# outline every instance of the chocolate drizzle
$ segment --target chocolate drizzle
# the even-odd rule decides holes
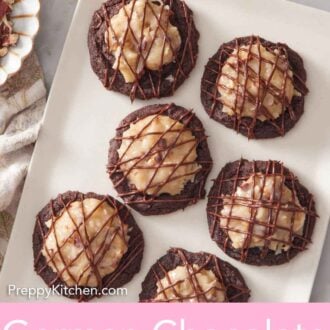
[[[221,46],[219,50],[209,61],[205,69],[204,75],[202,79],[201,95],[203,104],[210,117],[222,123],[226,126],[234,129],[250,138],[269,138],[279,136],[283,136],[298,120],[303,112],[304,101],[304,97],[308,92],[306,85],[306,74],[302,60],[299,55],[290,49],[287,45],[279,43],[273,43],[256,36],[251,36],[236,39]],[[225,89],[228,87],[219,83],[223,67],[230,56],[236,57],[238,60],[236,64],[229,64],[237,73],[237,79],[226,74],[226,78],[232,80],[236,87],[230,91],[235,93],[235,107],[223,103],[218,87]],[[263,104],[266,94],[271,95],[276,101],[282,105],[282,113],[278,118],[274,118],[272,114]],[[294,95],[290,103],[286,97],[286,87],[288,81],[292,81],[294,88],[301,95]],[[276,70],[280,72],[284,75],[284,82],[280,89],[272,83],[272,78]],[[253,118],[247,117],[242,115],[243,109],[246,102],[256,105]],[[269,79],[265,80],[261,75],[261,63],[272,64],[272,71],[269,76]],[[252,95],[246,87],[248,80],[254,82],[259,89],[257,95]],[[261,46],[276,57],[275,63],[264,58],[260,50]],[[259,65],[259,70],[254,70],[248,65],[248,61],[253,57]],[[234,115],[228,115],[222,111],[224,105],[233,110]],[[236,55],[240,52],[247,52],[247,60],[242,60]],[[287,59],[288,63],[285,67],[279,65],[280,60]],[[257,44],[258,54],[251,52],[252,46]],[[266,117],[266,121],[262,122],[257,118],[261,115]],[[242,76],[245,83],[243,87],[238,76]],[[236,103],[240,97],[242,100],[242,104]],[[293,72],[292,79],[289,74],[289,70]],[[247,48],[240,48],[245,45]]]
[[[111,179],[120,196],[124,199],[125,203],[136,209],[144,215],[168,213],[195,203],[205,195],[204,185],[208,174],[212,167],[212,160],[210,156],[207,144],[207,138],[204,133],[204,128],[193,112],[177,106],[173,104],[159,105],[146,107],[136,111],[124,119],[117,130],[116,138],[111,141],[110,145],[108,171]],[[124,153],[120,159],[117,151],[120,147],[122,142],[124,132],[133,124],[150,115],[154,115],[154,120],[160,116],[167,116],[183,127],[179,130],[172,130],[174,124],[164,132],[159,132],[159,137],[153,147],[150,151],[138,158],[132,167],[124,173],[120,167],[123,162]],[[135,186],[130,183],[128,177],[129,172],[134,168],[139,168],[141,161],[153,155],[161,154],[158,164],[150,165],[150,168],[156,170],[144,191],[138,191]],[[181,162],[177,164],[163,164],[166,155],[179,145],[177,142],[181,135],[188,130],[191,131],[196,141],[183,157]],[[157,194],[167,183],[177,180],[186,175],[194,175],[194,180],[186,183],[181,193],[173,196],[167,193]],[[193,172],[182,175],[176,175],[176,171],[180,166],[190,164],[185,160],[195,147],[197,152],[197,158],[194,162],[200,165],[199,169]],[[152,182],[155,174],[164,166],[173,168],[172,169],[166,180],[156,185]],[[177,134],[176,138],[174,143],[168,145],[162,142],[164,135],[170,132]],[[145,192],[151,187],[157,190],[151,195]],[[145,126],[135,138],[142,138]]]
[[[126,83],[122,75],[119,70],[119,66],[115,69],[112,67],[115,60],[114,56],[109,52],[109,48],[104,40],[104,36],[109,28],[113,30],[111,23],[111,18],[118,13],[121,8],[133,1],[133,7],[138,0],[108,0],[94,15],[90,28],[88,40],[92,67],[107,89],[118,91],[124,94],[129,95],[132,101],[136,98],[143,99],[158,98],[173,95],[174,91],[188,78],[190,72],[194,67],[197,59],[199,34],[194,24],[193,18],[193,14],[184,1],[176,0],[164,0],[163,4],[168,6],[172,14],[169,19],[171,24],[178,28],[181,39],[181,46],[178,51],[172,50],[175,58],[172,63],[162,65],[160,70],[149,70],[145,68],[141,75],[137,71],[135,67],[129,66],[137,80],[133,83]],[[142,52],[143,46],[143,37],[138,40],[135,37],[135,42],[139,44],[138,48],[139,52],[138,57],[145,64],[150,52],[145,57]],[[157,29],[162,29],[168,42],[172,46],[164,28],[160,22],[159,17],[154,13],[158,23]],[[122,44],[125,44],[126,39],[129,32],[133,29],[128,24]],[[129,23],[133,12],[127,13]],[[120,57],[125,59],[125,53],[121,50]],[[164,48],[163,50],[161,62],[164,63]],[[143,17],[143,24],[145,24],[145,17]],[[155,41],[156,40],[152,40],[152,45]]]
[[[229,264],[221,260],[214,255],[202,252],[198,253],[192,253],[183,249],[175,248],[171,248],[168,253],[157,261],[152,267],[142,285],[142,290],[140,297],[140,302],[185,302],[191,299],[195,299],[199,302],[214,302],[209,300],[207,295],[210,290],[216,290],[223,291],[224,297],[224,302],[243,302],[249,300],[250,292],[238,270]],[[193,290],[193,294],[188,297],[182,294],[175,288],[181,281],[173,282],[168,273],[180,266],[184,266],[187,272],[189,281]],[[207,291],[204,292],[196,276],[204,270],[209,270],[213,272],[220,285],[219,287],[212,287]],[[168,286],[163,286],[159,292],[156,284],[166,277]],[[162,300],[155,300],[159,293],[163,295]],[[168,297],[166,293],[171,291],[172,298]],[[193,267],[194,264],[198,267]]]
[[[62,278],[63,273],[66,272],[76,287],[85,288],[80,285],[80,280],[88,271],[87,284],[91,275],[94,275],[97,281],[97,294],[91,295],[66,295],[70,298],[74,298],[80,301],[86,301],[96,296],[101,297],[103,288],[117,288],[127,283],[140,268],[144,246],[144,242],[142,233],[136,224],[128,209],[110,196],[103,196],[92,193],[84,194],[77,192],[68,192],[58,196],[55,200],[51,200],[49,204],[37,215],[35,228],[33,236],[34,254],[34,264],[37,274],[41,276],[50,287],[55,287],[59,284],[68,287]],[[117,235],[120,235],[126,242],[128,249],[113,272],[103,277],[99,274],[98,266],[110,249],[112,243]],[[90,221],[91,216],[105,203],[106,203],[115,210],[114,214],[107,220],[93,237],[89,237],[88,232],[83,238],[81,234],[81,227]],[[84,217],[83,222],[77,226],[74,220],[74,216],[70,214],[69,206],[74,202],[79,201],[81,202],[89,197],[100,201],[88,216],[82,211]],[[75,228],[71,235],[60,245],[54,226],[65,210],[73,223]],[[121,225],[113,234],[108,230],[101,245],[96,252],[91,249],[91,244],[103,230],[113,222],[115,217],[119,217]],[[83,249],[69,262],[67,262],[62,253],[62,249],[70,240],[74,239],[74,243]],[[87,258],[89,263],[78,278],[70,273],[70,268],[78,258],[84,254]],[[45,244],[47,238],[53,229],[57,247],[57,251],[49,251]],[[59,256],[65,267],[61,270],[58,268],[56,262],[52,262],[56,256]],[[128,243],[124,234],[124,224],[128,226],[128,234],[129,238]],[[51,228],[46,227],[46,222],[51,219]],[[42,252],[44,249],[49,257],[46,259]],[[55,273],[50,266],[51,263],[57,270]]]
[[[311,241],[311,237],[317,216],[312,195],[300,184],[298,180],[282,163],[275,161],[255,161],[251,162],[242,159],[233,163],[227,164],[216,179],[209,195],[207,211],[211,238],[229,255],[243,262],[258,265],[272,265],[287,262],[299,252],[305,250]],[[281,190],[278,196],[274,191],[270,199],[263,198],[266,180],[263,180],[259,199],[254,194],[250,197],[238,197],[234,195],[238,188],[245,180],[259,176],[261,172],[267,178],[281,177]],[[306,214],[302,234],[293,231],[294,217],[297,212]],[[292,191],[295,202],[285,206],[281,203],[283,184]],[[243,249],[234,248],[228,232],[242,234],[244,238]],[[249,219],[237,215],[231,216],[234,206],[245,206],[251,210]],[[280,211],[292,212],[289,228],[278,224]],[[260,207],[270,210],[267,222],[256,221],[256,211]],[[269,242],[282,243],[289,246],[288,251],[282,250],[277,254],[269,248]],[[276,230],[286,231],[289,235],[288,241],[272,237]],[[229,224],[234,220],[249,224],[246,231],[235,228]],[[261,239],[264,243],[263,247],[251,247],[252,236]],[[221,212],[225,205],[230,207],[229,217],[224,216]],[[264,234],[254,232],[254,226],[263,226]],[[220,224],[221,218],[227,218],[227,225]],[[254,178],[252,192],[256,186]]]

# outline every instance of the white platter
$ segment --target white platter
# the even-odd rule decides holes
[[[146,247],[141,270],[127,286],[128,297],[105,297],[99,301],[132,302],[137,301],[141,283],[150,267],[171,246],[182,247],[192,251],[204,250],[218,255],[240,269],[252,291],[252,301],[267,302],[308,302],[321,253],[330,214],[329,192],[330,176],[330,110],[330,67],[329,63],[330,47],[328,32],[330,28],[330,14],[281,0],[186,0],[194,12],[197,26],[201,33],[200,53],[197,65],[188,81],[179,89],[174,97],[163,99],[162,103],[173,102],[194,110],[203,122],[209,137],[209,143],[214,162],[214,166],[207,185],[208,190],[223,164],[241,157],[266,160],[271,159],[281,160],[293,171],[315,196],[319,216],[313,237],[314,242],[306,252],[302,253],[286,265],[269,268],[244,265],[226,256],[209,237],[205,211],[206,201],[202,201],[184,211],[165,216],[144,217],[134,212],[135,217],[145,235]],[[11,283],[19,287],[45,287],[44,282],[33,272],[32,244],[31,239],[36,214],[53,196],[70,189],[85,192],[91,191],[116,195],[105,171],[108,143],[121,119],[132,111],[144,105],[160,102],[156,100],[145,102],[137,101],[133,104],[124,96],[106,91],[90,68],[86,38],[89,24],[93,13],[101,4],[102,0],[88,1],[80,0],[74,18],[49,99],[44,124],[38,141],[20,205],[0,279],[0,301],[26,301],[26,297],[8,296],[6,287]],[[245,138],[209,119],[203,109],[199,99],[200,81],[207,59],[214,54],[220,44],[236,37],[250,34],[256,34],[273,41],[286,42],[303,56],[308,74],[308,85],[311,91],[306,100],[305,114],[295,128],[283,138],[279,138],[268,141],[249,141]],[[70,301],[61,297],[52,297],[50,301]]]
[[[30,54],[33,48],[34,39],[39,29],[39,22],[40,0],[19,0],[14,3],[11,15],[11,20],[13,24],[13,33],[18,34],[19,38],[17,44],[9,48],[8,53],[4,57],[0,58],[0,86],[4,84],[8,79],[10,77],[19,71],[25,58]]]

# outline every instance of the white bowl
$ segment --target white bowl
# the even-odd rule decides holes
[[[39,29],[39,22],[40,0],[18,0],[13,6],[13,10],[11,14],[11,20],[13,24],[13,33],[17,33],[19,37],[17,44],[8,48],[8,54],[1,58],[0,59],[0,86],[6,82],[8,78],[19,71],[25,58],[30,54],[33,48],[34,39]]]

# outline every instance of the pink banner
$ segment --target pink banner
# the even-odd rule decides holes
[[[5,330],[129,330],[330,330],[330,304],[212,304],[97,304],[63,304],[59,305],[47,304],[1,304],[0,309],[0,329]]]

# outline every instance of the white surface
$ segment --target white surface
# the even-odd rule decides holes
[[[10,76],[19,71],[20,68],[24,59],[32,50],[34,37],[36,36],[39,28],[39,22],[38,15],[40,8],[40,4],[39,0],[21,0],[21,1],[14,3],[11,15],[11,20],[13,24],[13,33],[19,34],[19,38],[17,44],[11,47],[9,47],[8,54],[1,58],[0,59],[0,85],[4,84]]]
[[[76,4],[78,0],[43,0],[42,3],[40,19],[42,27],[36,39],[35,47],[40,61],[43,67],[47,88],[51,86],[58,63],[59,57],[62,51],[63,46]],[[330,301],[330,266],[329,262],[330,240],[330,228],[329,226],[326,240],[314,285],[313,291],[311,297],[311,302],[325,302]],[[317,8],[330,11],[330,1],[326,0],[293,0],[291,1]]]
[[[145,234],[146,248],[141,272],[128,285],[129,296],[116,301],[136,301],[141,282],[152,263],[171,246],[179,246],[193,250],[206,250],[230,261],[241,270],[252,290],[253,301],[307,301],[310,294],[326,231],[330,210],[328,189],[330,160],[329,149],[330,133],[328,129],[329,115],[327,108],[330,101],[328,95],[330,68],[321,64],[327,63],[329,48],[327,41],[330,24],[329,14],[279,0],[250,0],[247,6],[246,0],[206,0],[202,3],[189,0],[189,4],[195,12],[197,26],[201,32],[200,55],[197,67],[190,78],[174,96],[161,102],[172,101],[194,109],[202,120],[210,137],[209,142],[215,165],[210,178],[214,178],[225,163],[243,156],[252,159],[280,159],[298,175],[303,183],[314,193],[320,217],[314,235],[314,242],[309,249],[286,265],[270,268],[259,268],[241,264],[225,256],[209,238],[205,210],[205,201],[169,216],[146,218],[134,213],[138,222]],[[33,271],[31,238],[35,215],[56,193],[71,189],[115,194],[105,172],[108,142],[120,120],[131,111],[151,102],[136,102],[132,105],[126,97],[106,91],[91,71],[86,43],[86,35],[92,13],[102,1],[98,0],[80,6],[74,21],[53,87],[48,106],[46,119],[36,150],[16,221],[0,281],[0,301],[15,300],[16,297],[6,297],[7,284],[14,283],[19,286],[29,287],[44,286],[43,282]],[[311,91],[306,101],[306,113],[295,128],[285,138],[268,141],[249,141],[209,119],[202,108],[199,98],[200,79],[206,59],[213,54],[221,43],[237,36],[251,33],[259,34],[270,40],[287,42],[304,57]],[[233,26],[231,16],[233,11],[239,24]],[[308,26],[301,25],[301,21],[309,21]],[[55,298],[60,301],[68,301],[62,298]]]
[[[330,225],[327,231],[326,238],[322,254],[314,284],[310,300],[310,302],[330,302],[330,240]],[[328,11],[330,11],[330,0],[289,0],[303,5],[304,5]]]

